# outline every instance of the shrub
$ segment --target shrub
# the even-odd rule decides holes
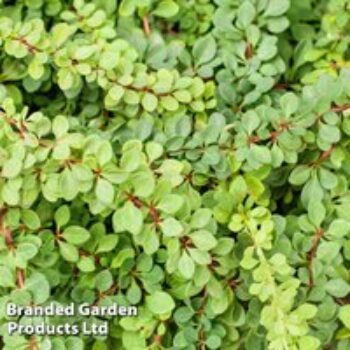
[[[212,0],[124,0],[120,1],[2,0],[0,7],[0,326],[2,349],[102,350],[107,349],[145,350],[150,349],[296,350],[331,349],[350,349],[350,190],[350,139],[349,0]],[[83,320],[78,314],[63,321],[62,317],[7,316],[7,303],[25,306],[76,304],[138,306],[138,314],[133,317],[89,316],[83,319],[95,324],[108,320],[109,335],[8,335],[7,323],[14,320],[22,325],[70,322],[79,325]]]

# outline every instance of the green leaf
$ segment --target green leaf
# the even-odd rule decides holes
[[[129,232],[136,235],[140,233],[142,229],[143,225],[143,216],[141,211],[130,202],[128,202],[121,208],[116,210],[113,216],[113,227],[116,232],[128,231]]]
[[[177,100],[173,97],[169,95],[170,96],[167,96],[161,97],[160,102],[162,106],[165,110],[170,111],[175,111],[179,108],[179,104]]]
[[[335,143],[339,141],[340,139],[340,132],[338,128],[338,127],[331,125],[321,124],[318,135],[322,140],[327,142],[328,143]]]
[[[61,115],[59,115],[55,117],[52,123],[52,130],[56,138],[58,139],[65,135],[68,132],[69,128],[69,124],[68,120],[65,116]]]
[[[59,227],[65,226],[69,221],[70,219],[70,210],[68,205],[64,205],[60,207],[59,208],[56,212],[55,211],[54,217],[56,224]]]
[[[219,349],[222,343],[222,341],[220,337],[216,335],[211,335],[206,339],[205,343],[209,349]]]
[[[6,288],[10,288],[15,287],[16,283],[15,284],[15,279],[14,275],[11,271],[9,267],[5,266],[0,266],[0,286]]]
[[[29,291],[31,293],[34,305],[35,304],[41,304],[48,300],[50,296],[50,287],[49,283],[44,275],[40,273],[36,272],[33,272],[25,281],[25,286],[24,284],[25,289]]]
[[[25,226],[32,230],[37,230],[40,228],[41,224],[40,219],[36,212],[32,211],[34,210],[24,209],[22,212],[22,219]]]
[[[275,16],[275,17],[279,16],[283,14],[288,10],[290,5],[290,1],[288,0],[269,0],[268,3],[267,7],[264,13],[265,16]]]
[[[62,197],[68,201],[70,201],[77,196],[77,195],[79,191],[79,187],[76,180],[73,175],[71,171],[67,168],[60,174],[59,183],[59,189]]]
[[[11,158],[4,163],[2,168],[2,172],[1,175],[5,178],[14,178],[18,176],[22,168],[22,163],[21,159],[17,158]]]
[[[254,258],[254,249],[253,247],[249,247],[244,251],[244,255],[243,258],[240,263],[241,266],[245,269],[249,270],[253,268],[258,264],[258,260]]]
[[[149,310],[154,314],[157,315],[161,315],[169,313],[175,308],[175,303],[173,299],[168,293],[161,291],[156,291],[151,295],[146,297],[146,305]]]
[[[178,269],[181,275],[186,279],[190,279],[193,277],[195,270],[195,265],[192,259],[187,253],[186,251],[183,251],[178,263]]]
[[[144,109],[149,112],[152,112],[156,110],[158,104],[158,100],[156,96],[153,94],[149,93],[145,93],[145,94],[143,97],[141,102]]]
[[[208,251],[212,249],[217,245],[217,241],[211,232],[203,230],[199,230],[190,234],[190,237],[196,247],[200,250],[204,251]]]
[[[107,142],[102,142],[100,146],[98,147],[96,156],[100,166],[103,166],[109,162],[110,162],[113,156],[113,151],[112,147],[110,143],[106,141]]]
[[[89,240],[90,236],[90,233],[85,228],[78,226],[70,226],[66,228],[62,234],[62,236],[67,242],[75,245],[79,245],[84,243]]]
[[[308,216],[310,220],[318,229],[325,218],[326,214],[326,210],[321,201],[310,201],[309,205],[308,206]]]
[[[149,161],[152,162],[162,156],[164,150],[162,145],[158,143],[154,142],[148,142],[146,145],[146,152],[148,156]]]
[[[95,279],[95,283],[96,287],[100,292],[104,292],[111,288],[111,287],[113,283],[113,277],[110,271],[108,270],[103,270],[96,275]]]
[[[96,253],[102,253],[111,251],[115,248],[118,243],[119,239],[119,237],[118,235],[110,234],[109,235],[105,235],[105,236],[99,239],[97,248]]]
[[[175,214],[183,205],[184,204],[184,200],[182,196],[174,194],[168,194],[163,197],[157,205],[157,207],[159,210],[164,212],[168,214]]]
[[[38,247],[35,245],[31,243],[27,242],[23,242],[19,243],[16,249],[16,259],[18,262],[25,261],[32,259],[33,257],[37,255],[38,251]]]
[[[63,68],[58,71],[58,81],[59,87],[63,90],[67,90],[71,89],[74,83],[75,78],[73,74],[70,70]]]
[[[181,236],[184,230],[182,224],[177,220],[173,218],[168,218],[161,222],[160,226],[165,236],[170,237],[176,237]]]
[[[75,31],[76,30],[75,26],[70,25],[66,23],[57,23],[52,27],[51,31],[53,40],[52,41],[52,42],[57,48],[63,45],[68,39]]]
[[[115,191],[113,185],[108,181],[102,178],[98,178],[96,184],[95,193],[98,200],[102,203],[106,205],[109,205],[113,203]]]
[[[95,269],[95,263],[93,257],[81,257],[78,263],[77,264],[77,268],[78,266],[79,270],[85,273],[93,272]]]
[[[202,208],[195,211],[192,216],[190,224],[192,228],[199,229],[197,228],[202,228],[209,224],[210,221],[212,217],[212,213],[209,209],[203,208]]]
[[[265,37],[264,37],[259,46],[257,51],[257,55],[259,59],[263,61],[267,61],[271,59],[276,55],[278,50],[276,45],[277,41],[276,37],[271,36],[267,36]]]
[[[300,165],[302,166],[298,166],[293,169],[289,177],[289,180],[291,184],[298,186],[303,185],[309,178],[311,174],[311,168],[305,165]]]
[[[238,9],[237,14],[237,21],[241,28],[247,28],[253,21],[255,17],[256,13],[255,7],[253,5],[250,1],[244,1],[240,6]]]
[[[253,156],[256,161],[266,164],[270,164],[271,162],[271,154],[268,148],[264,146],[254,145],[251,146],[251,151]]]
[[[79,253],[77,249],[74,245],[60,241],[59,242],[59,247],[60,253],[64,259],[70,262],[77,262],[79,259]]]
[[[335,279],[331,279],[327,282],[325,286],[325,290],[331,295],[336,298],[340,298],[344,297],[349,294],[350,290],[350,284],[345,281],[342,279],[339,278]]]
[[[196,41],[193,47],[193,55],[195,62],[196,66],[199,66],[205,63],[207,63],[211,61],[215,56],[216,52],[216,44],[215,40],[211,35],[207,35],[207,36],[201,38],[197,40]]]
[[[136,143],[131,145],[131,146],[127,148],[127,144],[123,145],[125,146],[122,156],[120,160],[120,164],[123,170],[130,172],[134,171],[139,167],[142,160],[142,153],[140,152],[140,148],[141,148],[139,143]]]
[[[286,117],[288,117],[292,115],[292,114],[296,112],[299,106],[299,100],[297,96],[293,93],[290,92],[285,94],[280,98],[280,103],[283,111]]]
[[[311,336],[303,336],[298,339],[298,343],[300,348],[300,350],[316,350],[320,348],[321,343],[319,339],[315,337]]]
[[[135,254],[134,250],[130,248],[126,248],[118,252],[117,256],[112,260],[111,267],[116,269],[122,266],[123,263],[129,259],[130,259],[134,258]]]
[[[340,308],[338,317],[347,328],[350,329],[350,305],[343,305],[345,306],[341,306]]]
[[[347,221],[343,219],[336,219],[331,222],[331,223],[325,235],[329,239],[338,239],[349,236],[350,231],[350,222]]]
[[[124,96],[125,90],[124,88],[118,85],[114,85],[108,92],[108,96],[116,103],[120,101],[123,96]]]
[[[151,12],[155,15],[159,17],[168,18],[172,17],[176,15],[179,9],[179,6],[172,0],[162,0],[164,1],[160,1],[156,8]]]
[[[122,0],[122,1],[119,8],[119,12],[121,16],[131,16],[134,12],[136,8],[136,1],[134,0]]]

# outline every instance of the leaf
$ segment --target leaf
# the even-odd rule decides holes
[[[19,158],[15,157],[17,158],[11,158],[4,163],[2,168],[2,172],[1,175],[5,178],[14,178],[18,176],[22,168],[22,162]]]
[[[298,339],[298,343],[300,348],[300,350],[315,350],[319,349],[321,344],[319,339],[315,337],[306,335],[308,336],[303,336]]]
[[[11,288],[15,287],[15,279],[14,275],[11,271],[9,267],[5,266],[0,266],[0,286],[6,288]]]
[[[97,248],[96,253],[103,253],[108,252],[114,249],[118,243],[119,239],[119,237],[118,235],[110,234],[109,235],[105,235],[105,236],[99,239]]]
[[[121,16],[131,16],[134,12],[136,8],[136,1],[134,0],[122,0],[122,1],[119,8],[119,12]]]
[[[77,262],[79,259],[79,254],[77,249],[74,245],[60,241],[58,242],[59,246],[60,253],[65,260],[71,262]]]
[[[259,59],[263,61],[267,61],[271,59],[277,54],[276,37],[271,36],[268,36],[264,37],[259,46],[257,51],[257,55]]]
[[[347,328],[350,329],[350,305],[343,305],[345,306],[341,306],[340,308],[338,317]]]
[[[111,288],[111,287],[113,283],[113,277],[110,271],[108,270],[103,270],[96,275],[95,279],[95,283],[96,287],[100,292],[104,292]]]
[[[83,45],[77,47],[73,55],[76,60],[85,60],[94,54],[96,50],[96,47],[92,45]]]
[[[59,183],[59,189],[62,197],[68,201],[70,201],[77,196],[77,195],[79,191],[79,187],[71,171],[67,168],[60,174]]]
[[[106,141],[104,142],[102,142],[99,147],[98,147],[96,156],[100,166],[103,166],[109,162],[110,162],[113,156],[113,150],[111,145],[110,142]]]
[[[311,168],[305,165],[300,165],[302,166],[298,166],[293,169],[289,177],[289,180],[291,184],[298,186],[303,185],[309,178],[311,174]]]
[[[244,28],[248,28],[248,27],[253,21],[255,17],[256,13],[255,7],[253,5],[250,1],[244,1],[240,6],[237,11],[237,20],[240,27]]]
[[[217,244],[217,241],[211,232],[203,230],[199,230],[192,233],[191,233],[190,237],[196,247],[200,250],[204,251],[208,251],[212,249],[214,249]]]
[[[84,243],[89,240],[90,236],[90,233],[85,228],[78,226],[70,226],[66,228],[62,234],[62,236],[67,242],[75,245],[79,245]]]
[[[173,218],[166,218],[160,225],[161,229],[165,236],[170,237],[177,237],[181,235],[183,231],[183,227],[179,221]]]
[[[257,260],[253,257],[254,253],[254,248],[252,247],[248,247],[244,252],[243,258],[240,263],[241,266],[245,269],[249,270],[253,268],[258,264],[258,260]]]
[[[78,266],[79,270],[85,273],[93,272],[95,269],[95,263],[93,257],[81,257],[78,263],[77,264],[77,268]]]
[[[195,229],[206,227],[204,226],[208,225],[212,217],[212,214],[210,210],[205,208],[201,208],[201,209],[196,210],[192,216],[190,225],[191,225],[192,228],[197,228]]]
[[[308,206],[308,215],[310,220],[315,226],[319,228],[321,225],[321,224],[325,218],[326,212],[326,210],[321,201],[310,201],[309,205]]]
[[[97,181],[95,191],[96,196],[98,200],[102,203],[106,205],[109,205],[113,203],[115,191],[113,185],[108,181],[102,178],[98,178]]]
[[[151,295],[146,297],[146,305],[149,310],[154,314],[157,315],[161,315],[169,313],[175,308],[175,303],[173,299],[168,293],[161,291],[156,291]]]
[[[128,202],[121,208],[116,210],[113,216],[113,227],[116,232],[120,232],[124,231],[124,230],[136,235],[140,233],[143,226],[143,216],[141,211],[137,208],[130,202]]]
[[[16,260],[19,262],[24,260],[25,261],[29,260],[36,256],[38,252],[38,247],[35,245],[31,243],[27,242],[22,242],[18,244],[16,251]]]
[[[114,85],[108,92],[108,96],[116,103],[120,101],[123,96],[124,96],[125,90],[124,88],[118,85]]]
[[[112,260],[111,267],[116,269],[122,266],[124,262],[130,259],[134,258],[135,254],[134,250],[130,248],[125,248],[127,249],[120,250],[115,258]]]
[[[165,110],[174,112],[175,111],[179,108],[179,104],[177,100],[173,97],[169,95],[170,96],[166,96],[162,97],[161,98],[160,102],[162,106]]]
[[[297,96],[293,93],[290,92],[285,94],[280,98],[280,103],[283,111],[285,115],[287,118],[297,111],[297,110],[299,106],[299,100]]]
[[[328,143],[335,143],[339,141],[340,139],[340,133],[339,129],[335,126],[323,124],[321,124],[318,135],[320,139],[321,139],[327,142]]]
[[[61,115],[59,115],[55,117],[52,123],[52,130],[54,134],[57,139],[61,138],[63,135],[67,134],[67,133],[69,129],[69,124],[68,120],[65,116]]]
[[[347,221],[343,219],[336,219],[331,222],[331,223],[328,229],[325,234],[327,238],[332,239],[339,239],[348,236],[350,232],[350,222]]]
[[[151,12],[155,15],[159,17],[168,18],[175,16],[179,10],[179,6],[172,0],[162,0],[164,1],[160,1],[156,8]]]
[[[70,25],[66,23],[58,23],[53,26],[51,30],[52,38],[53,38],[52,42],[57,48],[63,45],[68,39],[76,30],[75,26]]]
[[[69,222],[70,218],[70,210],[68,205],[64,205],[60,207],[57,209],[54,215],[54,218],[57,226],[60,227],[64,226]]]
[[[43,303],[49,299],[50,295],[50,286],[46,278],[43,274],[37,272],[33,272],[25,281],[25,286],[24,286],[26,290],[30,291],[31,294],[33,299],[34,304],[38,305]]]
[[[146,145],[146,152],[148,156],[149,161],[152,162],[162,156],[164,150],[162,145],[158,143],[154,142],[148,142]]]
[[[254,145],[251,146],[251,151],[253,156],[255,160],[265,164],[267,164],[271,163],[271,154],[268,148],[264,146]]]
[[[211,335],[206,339],[205,343],[209,349],[219,349],[222,343],[222,342],[221,338],[217,335]]]
[[[141,102],[144,109],[149,112],[152,112],[156,110],[158,104],[158,100],[156,96],[153,94],[149,93],[145,93],[145,94],[143,97]]]
[[[37,230],[40,228],[41,224],[40,219],[36,212],[32,211],[34,210],[24,209],[22,212],[22,219],[25,226],[31,230]]]
[[[179,260],[178,267],[178,269],[181,275],[186,279],[190,279],[193,277],[195,270],[195,266],[193,261],[186,251],[183,251],[183,252]]]
[[[174,214],[183,206],[184,202],[184,200],[182,196],[174,194],[168,194],[163,197],[157,205],[157,207],[159,210],[164,212],[168,214]]]
[[[120,160],[120,164],[123,170],[130,172],[134,171],[139,167],[142,160],[142,153],[141,153],[139,148],[139,144],[138,143],[128,148],[125,147],[127,146],[123,146],[127,149],[124,149],[122,156]]]
[[[63,90],[67,90],[71,89],[74,83],[75,78],[73,74],[70,70],[66,68],[63,68],[59,70],[57,74],[58,76],[58,81],[59,87]]]
[[[330,279],[325,285],[325,289],[329,294],[333,296],[333,297],[340,298],[344,297],[349,294],[350,290],[350,284],[345,281],[342,279],[339,278],[335,279]]]
[[[276,17],[281,15],[285,13],[289,8],[290,4],[290,1],[288,0],[269,0],[267,7],[264,13],[265,16],[272,16]]]
[[[205,63],[209,62],[215,57],[216,53],[216,44],[215,40],[211,35],[207,35],[207,36],[201,38],[197,40],[196,41],[193,47],[193,56],[196,66],[199,66]]]

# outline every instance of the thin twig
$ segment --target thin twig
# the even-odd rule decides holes
[[[144,32],[146,36],[150,36],[151,34],[151,30],[149,22],[148,17],[146,14],[143,18],[143,26]]]
[[[317,251],[320,241],[322,238],[324,234],[324,230],[320,228],[315,232],[313,239],[312,246],[310,250],[307,254],[307,263],[309,275],[309,283],[308,285],[309,289],[313,288],[314,284],[313,264]]]

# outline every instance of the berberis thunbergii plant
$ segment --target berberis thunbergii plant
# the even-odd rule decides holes
[[[6,350],[124,350],[236,350],[350,350],[350,68],[350,0],[16,0],[1,0],[0,7],[0,348]],[[93,323],[109,322],[109,336],[7,334],[7,323],[12,320],[22,325],[63,323],[62,317],[10,317],[5,313],[8,302],[24,306],[34,306],[79,304],[137,306],[138,314],[132,317],[89,316],[84,320]],[[63,321],[73,323],[83,322],[78,314]]]

